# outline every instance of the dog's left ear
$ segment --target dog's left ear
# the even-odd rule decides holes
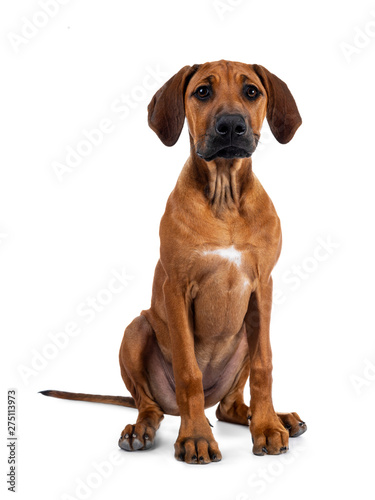
[[[148,107],[148,122],[150,127],[158,136],[163,143],[167,146],[173,146],[177,141],[181,133],[184,124],[185,116],[185,112],[184,99],[187,86],[191,78],[198,68],[198,64],[193,66],[185,66],[159,89],[153,97]]]
[[[273,134],[278,141],[283,144],[288,143],[293,137],[296,131],[302,122],[296,103],[289,89],[285,83],[275,75],[262,66],[258,65],[251,65],[256,72],[267,92],[268,101],[267,108],[267,120]]]

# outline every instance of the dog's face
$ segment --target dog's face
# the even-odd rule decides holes
[[[250,65],[220,61],[221,62],[204,64],[192,77],[185,92],[185,109],[189,130],[195,146],[196,154],[209,162],[217,157],[225,158],[248,157],[254,152],[260,136],[261,126],[266,115],[267,103],[267,93],[258,76]]]
[[[258,142],[263,121],[266,115],[275,138],[282,143],[289,142],[302,121],[293,97],[285,83],[261,66],[225,61],[184,67],[156,93],[149,105],[149,125],[157,134],[164,144],[171,146],[176,142],[181,132],[186,115],[194,152],[207,162],[219,158],[243,158],[251,156]]]

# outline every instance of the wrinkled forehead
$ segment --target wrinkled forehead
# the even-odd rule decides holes
[[[263,89],[261,81],[256,72],[252,69],[252,65],[236,62],[221,60],[221,61],[206,63],[200,66],[196,73],[192,77],[187,88],[187,92],[192,92],[200,85],[210,85],[214,87],[224,86],[229,87],[235,85],[242,86],[246,83],[255,85]]]

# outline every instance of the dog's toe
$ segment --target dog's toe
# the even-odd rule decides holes
[[[120,448],[126,451],[132,451],[132,448],[130,442],[128,433],[127,435],[126,433],[124,437],[121,436],[118,444]]]
[[[144,446],[142,442],[139,439],[135,438],[132,443],[132,447],[134,451],[142,449]]]
[[[279,418],[282,422],[284,426],[288,431],[290,437],[298,437],[302,435],[307,430],[307,426],[305,422],[301,420],[298,414],[294,412],[290,413],[279,413],[277,414]]]

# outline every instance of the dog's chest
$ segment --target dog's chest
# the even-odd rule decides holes
[[[248,250],[238,248],[234,245],[221,247],[207,247],[197,251],[196,262],[199,271],[196,275],[195,284],[194,310],[197,333],[209,330],[214,334],[224,333],[229,334],[236,334],[241,327],[246,313],[251,292],[254,287],[254,280],[251,263],[251,257]]]
[[[217,256],[226,261],[230,263],[234,264],[238,267],[240,267],[242,262],[242,253],[233,246],[206,250],[202,251],[203,256]]]
[[[248,265],[247,252],[238,250],[233,244],[231,246],[202,250],[203,269],[209,269],[212,274],[212,279],[218,283],[216,284],[225,286],[224,292],[229,292],[234,293],[245,294],[250,286],[250,277],[247,271]]]
[[[240,248],[233,244],[229,246],[206,246],[202,249],[197,249],[195,261],[198,263],[199,268],[203,269],[205,275],[208,272],[216,276],[216,279],[226,276],[232,286],[237,285],[241,282],[242,286],[249,285],[253,274],[252,270],[254,257],[249,248]]]

